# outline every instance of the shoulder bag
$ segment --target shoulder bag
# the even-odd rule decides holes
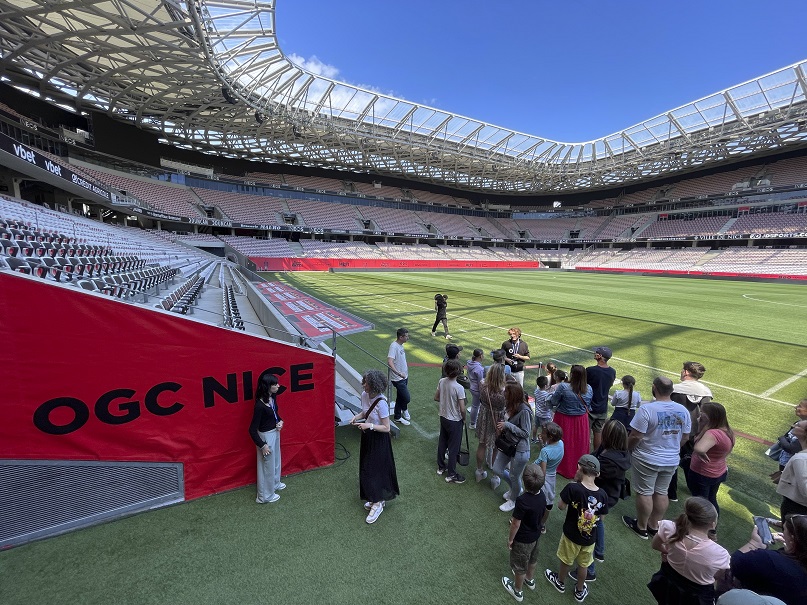
[[[468,431],[467,424],[463,422],[464,431],[465,435],[465,449],[462,448],[462,444],[460,445],[460,449],[457,455],[457,464],[464,466],[468,466],[470,459],[470,453],[468,435]]]
[[[496,449],[506,456],[510,458],[515,456],[520,438],[512,432],[508,430],[502,430],[496,438],[495,443]],[[519,412],[519,414],[523,411],[523,407]]]

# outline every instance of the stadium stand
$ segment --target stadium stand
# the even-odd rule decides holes
[[[701,268],[704,272],[723,272],[745,274],[798,275],[807,275],[807,249],[803,248],[769,249],[763,249],[755,247],[730,247],[717,256],[704,263]]]
[[[299,224],[303,224],[311,227],[335,229],[336,230],[355,231],[363,229],[363,223],[355,205],[310,200],[301,200],[295,199],[288,201],[289,212],[297,214],[302,220]]]
[[[410,211],[376,206],[361,206],[359,210],[364,219],[374,222],[376,227],[372,230],[382,231],[388,233],[405,233],[419,235],[427,235],[428,231],[423,224],[419,222],[420,219],[416,213]]]
[[[374,183],[350,182],[352,192],[359,193],[370,196],[381,197],[395,199],[402,199],[403,195],[401,189],[394,187],[387,186],[382,184],[377,185]]]
[[[266,184],[277,185],[282,185],[286,184],[282,174],[276,174],[260,172],[249,172],[244,175],[244,180],[251,180]]]
[[[283,199],[229,192],[218,190],[199,188],[192,188],[192,190],[205,205],[218,207],[223,216],[237,222],[273,225],[283,225],[282,213],[289,211]]]
[[[791,185],[804,184],[807,180],[807,157],[797,157],[776,161],[768,165],[768,170],[770,177],[770,185],[775,187]]]
[[[789,213],[779,212],[777,213],[763,213],[747,214],[739,217],[724,233],[731,234],[741,234],[756,233],[760,234],[775,233],[807,233],[807,213]]]
[[[296,187],[334,192],[346,191],[345,185],[342,181],[330,178],[307,176],[287,175],[283,175],[284,180],[287,185],[292,187]]]
[[[15,270],[37,275],[45,279],[64,282],[74,282],[83,289],[101,291],[119,297],[130,297],[148,291],[180,274],[190,274],[209,262],[212,257],[187,246],[173,244],[162,237],[141,229],[109,225],[81,217],[49,210],[37,205],[0,195],[0,253],[7,256],[6,263]]]
[[[91,175],[95,180],[108,185],[117,190],[140,199],[152,207],[173,215],[188,217],[198,217],[204,215],[197,207],[201,200],[186,187],[163,182],[146,177],[131,175],[127,176],[120,172],[103,170],[99,167],[92,168],[85,164],[84,171]]]
[[[279,257],[292,257],[296,256],[295,252],[290,248],[288,240],[282,238],[262,239],[240,236],[222,236],[221,238],[225,243],[246,256]]]
[[[432,226],[438,234],[450,237],[479,237],[480,235],[466,217],[460,215],[425,212],[416,212],[415,215],[419,223]]]
[[[641,236],[649,238],[672,237],[683,237],[697,235],[713,235],[718,233],[726,224],[730,217],[725,216],[700,217],[691,219],[681,218],[674,218],[674,215],[666,220],[659,220],[651,224],[641,232]]]
[[[381,251],[375,246],[369,245],[363,242],[327,242],[315,240],[301,240],[300,243],[303,249],[303,255],[308,257],[317,258],[354,258],[375,259],[382,256]]]
[[[699,259],[709,251],[705,248],[671,249],[638,249],[619,252],[610,256],[599,250],[595,250],[579,258],[574,258],[569,264],[569,268],[580,266],[595,266],[606,269],[610,268],[615,269],[684,271],[692,269]]]

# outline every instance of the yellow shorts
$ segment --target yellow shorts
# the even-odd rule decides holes
[[[589,567],[593,562],[593,558],[594,544],[587,546],[582,546],[575,543],[570,540],[563,534],[558,547],[557,555],[561,562],[571,567]]]

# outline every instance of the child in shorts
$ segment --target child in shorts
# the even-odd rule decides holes
[[[546,506],[546,500],[542,490],[544,483],[544,474],[538,465],[530,464],[525,467],[522,477],[525,491],[516,499],[511,521],[508,540],[508,547],[510,551],[510,566],[514,574],[514,579],[502,577],[501,582],[507,592],[519,603],[523,600],[523,585],[535,590],[534,572],[536,568],[541,525]]]
[[[540,436],[544,444],[535,462],[541,469],[545,477],[545,481],[542,490],[546,499],[547,505],[542,521],[542,527],[541,534],[546,533],[546,524],[550,512],[554,505],[556,478],[556,471],[564,456],[564,444],[562,440],[563,432],[559,425],[550,421],[544,425]]]
[[[532,443],[542,443],[541,439],[538,437],[544,425],[552,420],[553,415],[550,400],[551,394],[548,389],[549,379],[547,376],[538,376],[536,380],[536,388],[534,394],[535,420],[533,424],[532,437]]]
[[[560,495],[559,508],[567,512],[557,553],[561,563],[557,574],[549,569],[545,569],[545,578],[561,593],[565,592],[565,579],[572,565],[577,567],[577,582],[574,592],[575,599],[579,602],[584,601],[589,592],[586,584],[587,568],[592,563],[597,524],[602,522],[601,517],[608,513],[607,493],[596,485],[595,480],[600,471],[600,461],[591,454],[585,454],[579,459],[574,480],[566,485]]]

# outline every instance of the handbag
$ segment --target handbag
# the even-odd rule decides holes
[[[769,447],[766,451],[765,454],[769,457],[777,462],[779,462],[781,454],[783,450],[778,442],[776,442]]]
[[[460,444],[460,449],[457,455],[457,464],[461,466],[468,466],[470,459],[470,453],[468,435],[468,430],[467,425],[463,420],[463,424],[465,436],[465,449],[463,450]]]
[[[520,438],[512,432],[508,430],[503,430],[496,438],[495,443],[495,447],[506,456],[511,458],[515,456]],[[523,410],[523,408],[519,412],[520,414]]]
[[[496,437],[495,444],[496,449],[506,456],[511,458],[515,456],[519,440],[518,437],[509,431],[503,431]]]

